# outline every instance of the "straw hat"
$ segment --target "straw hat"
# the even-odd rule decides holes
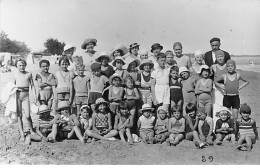
[[[168,111],[164,106],[160,106],[157,110],[158,114],[160,110],[164,111],[166,114]]]
[[[140,45],[138,43],[134,43],[130,45],[129,50],[130,50],[135,47],[139,47]]]
[[[138,111],[141,113],[146,110],[148,110],[153,111],[154,109],[155,108],[150,108],[152,107],[148,104],[143,104],[142,107],[143,108]]]
[[[50,113],[51,111],[48,107],[47,105],[43,104],[41,105],[40,106],[38,112],[38,114],[45,113]]]
[[[100,53],[98,57],[99,58],[94,59],[98,62],[101,62],[101,58],[107,58],[109,63],[110,62],[112,61],[112,60],[108,53],[106,52],[100,52]]]
[[[188,72],[190,71],[186,68],[188,67],[180,67],[179,70],[179,75],[183,72]]]
[[[91,42],[94,43],[95,47],[96,46],[97,40],[93,38],[87,38],[83,43],[81,46],[82,49],[86,49],[86,45]]]
[[[151,47],[151,52],[153,52],[153,50],[157,49],[155,48],[160,48],[161,51],[163,49],[163,45],[162,47],[159,43],[154,43]]]
[[[218,112],[217,111],[215,116],[218,117],[222,114],[226,113],[229,117],[230,117],[232,113],[228,108],[223,106],[223,107],[220,108]]]
[[[114,57],[113,54],[116,50],[121,50],[123,53],[124,56],[128,51],[127,48],[123,45],[121,44],[119,44],[115,46],[110,53],[110,56],[113,57]]]
[[[153,60],[147,59],[143,59],[141,62],[141,63],[139,67],[140,70],[143,70],[144,65],[147,65],[147,63],[150,67],[151,70],[154,66],[153,62],[151,61]]]
[[[202,55],[203,57],[204,53],[200,50],[196,50],[195,53],[195,57],[200,56],[198,55]]]
[[[56,110],[56,111],[60,111],[62,109],[71,107],[70,106],[70,105],[68,101],[60,101],[58,104],[58,106]]]
[[[66,44],[64,47],[64,51],[62,52],[64,52],[72,48],[73,48],[73,54],[75,52],[76,48],[77,47],[70,44]]]
[[[203,69],[209,70],[210,68],[207,66],[209,65],[201,65],[200,68],[200,72],[201,74]]]
[[[87,105],[82,105],[80,109],[81,110],[85,108],[88,110],[90,110],[90,107]]]
[[[123,82],[123,78],[119,75],[115,73],[115,74],[112,75],[109,80],[111,86],[112,84],[112,82],[114,78],[119,78],[121,80],[121,84]]]
[[[132,61],[128,64],[127,70],[128,69],[131,63],[136,62],[136,66],[137,68],[140,64],[140,63],[139,59],[136,59]]]
[[[124,66],[126,63],[123,58],[122,56],[117,56],[113,62],[112,64],[115,68],[116,64],[117,59],[118,60],[121,60],[123,63]]]
[[[108,104],[107,100],[106,102],[104,98],[98,98],[95,103],[95,109],[97,109],[101,103],[102,104],[108,105]]]

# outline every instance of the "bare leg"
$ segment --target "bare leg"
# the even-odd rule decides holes
[[[124,135],[126,132],[126,130],[125,129],[121,129],[119,132],[120,138],[122,142],[126,142]]]
[[[126,128],[126,134],[130,144],[133,144],[133,140],[132,135],[130,129],[131,128]]]
[[[48,101],[48,108],[51,109],[52,107],[52,102],[53,100],[52,99]]]
[[[23,108],[25,112],[25,116],[27,120],[28,125],[31,133],[33,134],[37,134],[36,133],[33,129],[32,119],[31,118],[30,113],[30,109],[29,98],[26,98],[26,99],[22,101],[22,108]]]
[[[245,138],[247,145],[247,151],[251,151],[252,147],[252,141],[251,137],[247,136]]]
[[[188,103],[186,102],[184,102],[183,105],[183,112],[182,116],[185,116],[186,114],[186,107]]]
[[[21,101],[17,100],[17,115],[18,121],[19,131],[21,136],[20,140],[23,141],[25,140],[25,136],[23,128],[23,124],[22,117],[23,117],[22,112],[22,106]],[[17,94],[18,96],[17,97],[19,96],[19,92]]]
[[[179,144],[184,138],[184,135],[182,134],[178,134],[176,138],[174,140],[172,144],[175,145]]]
[[[80,115],[80,110],[81,106],[80,105],[76,105],[77,111],[77,117],[81,116]]]
[[[232,109],[232,113],[234,114],[232,114],[234,121],[235,119],[235,122],[238,117],[238,109]]]
[[[217,145],[221,145],[222,143],[222,136],[219,132],[216,136],[216,143]]]
[[[52,127],[52,132],[50,133],[52,138],[55,140],[56,140],[56,138],[58,130],[58,124],[53,124]]]
[[[106,137],[104,137],[90,130],[86,130],[86,134],[91,137],[102,140],[110,140]]]
[[[112,130],[107,134],[103,136],[107,138],[115,137],[118,133],[118,131],[116,130]]]
[[[84,139],[81,133],[81,131],[79,127],[78,126],[74,126],[73,129],[74,130],[76,135],[79,139],[80,141],[84,143]]]

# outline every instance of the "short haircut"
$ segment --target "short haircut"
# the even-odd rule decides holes
[[[83,69],[84,70],[85,69],[85,65],[83,64],[80,64],[76,65],[76,67],[77,71],[79,69]]]
[[[17,67],[17,63],[19,62],[23,62],[25,65],[26,66],[27,66],[27,62],[23,59],[22,58],[18,58],[15,62],[15,66]]]
[[[166,55],[163,53],[159,53],[157,56],[157,60],[161,58],[166,58]]]
[[[40,68],[42,64],[45,63],[49,66],[50,66],[50,62],[47,60],[44,59],[40,61],[39,64],[39,66]]]
[[[128,110],[127,102],[125,101],[121,101],[119,107],[119,109],[123,109],[127,108]]]
[[[196,110],[197,110],[196,104],[192,103],[188,103],[185,109],[186,109],[186,112],[187,114]]]
[[[171,111],[172,113],[177,111],[181,112],[182,111],[182,107],[177,105],[175,107],[174,105],[171,109]]]
[[[182,50],[182,45],[180,42],[176,42],[173,44],[173,48],[174,50],[176,46],[177,46],[181,47]]]
[[[134,79],[130,76],[127,76],[124,81],[126,83],[128,80],[132,82],[133,83],[134,83]]]
[[[166,57],[169,55],[174,56],[173,52],[171,50],[167,50],[165,53]]]
[[[65,56],[62,56],[59,60],[59,66],[60,66],[62,61],[68,63],[69,66],[70,64],[69,57]]]
[[[170,69],[170,74],[172,71],[176,71],[179,72],[179,67],[177,66],[172,66]]]

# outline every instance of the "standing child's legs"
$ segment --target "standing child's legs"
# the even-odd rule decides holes
[[[80,111],[81,105],[80,104],[76,104],[77,112],[77,117],[79,117],[81,112]]]
[[[182,112],[183,110],[182,116],[185,116],[186,114],[186,107],[188,103],[186,102],[184,102],[183,105]]]

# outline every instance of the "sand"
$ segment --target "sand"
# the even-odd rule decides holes
[[[79,165],[86,164],[118,164],[135,165],[139,164],[144,165],[151,164],[155,165],[170,164],[189,164],[197,164],[201,165],[208,164],[212,165],[221,164],[234,164],[238,165],[245,164],[260,164],[259,155],[260,157],[260,145],[258,140],[251,151],[252,152],[238,151],[234,147],[227,143],[222,146],[213,146],[202,149],[196,149],[192,142],[185,140],[175,147],[170,146],[166,146],[166,144],[160,144],[146,145],[142,143],[136,143],[133,145],[126,145],[119,141],[97,141],[83,145],[79,140],[65,140],[61,142],[53,143],[33,142],[29,147],[18,141],[19,139],[18,124],[9,125],[7,120],[4,116],[4,108],[1,104],[0,111],[0,164],[75,164]],[[240,72],[249,80],[250,84],[240,92],[241,103],[247,102],[252,107],[252,113],[251,117],[254,118],[259,126],[260,120],[259,106],[260,89],[259,85],[260,73],[245,71]],[[34,125],[36,123],[34,114],[32,116]],[[3,87],[3,80],[1,76],[1,87]],[[25,129],[28,129],[25,121]]]

